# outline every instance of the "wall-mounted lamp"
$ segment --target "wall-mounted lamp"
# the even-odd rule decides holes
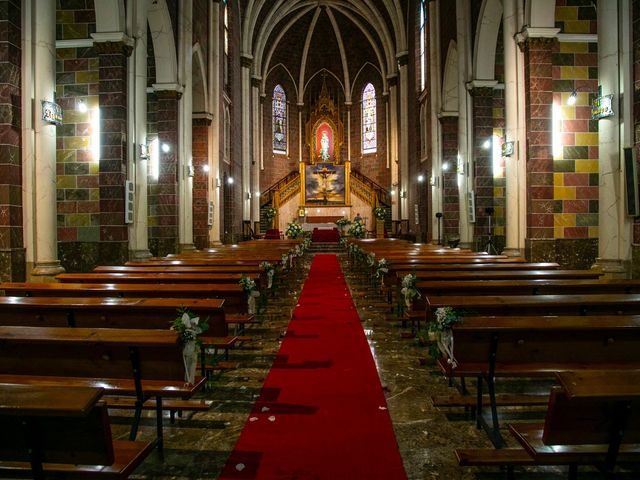
[[[161,148],[162,152],[164,153],[168,153],[172,150],[171,149],[170,145],[166,143],[162,143]]]
[[[145,160],[149,158],[149,146],[146,144],[139,144],[139,158]]]
[[[492,144],[491,139],[488,139],[483,142],[482,147],[487,150],[491,147]]]
[[[573,91],[570,95],[567,100],[567,105],[568,105],[572,106],[576,104],[577,96],[577,92],[578,91],[574,90]]]
[[[449,171],[450,167],[450,166],[449,162],[444,162],[442,165],[442,171],[445,172]]]
[[[234,181],[233,177],[228,177],[227,179],[227,183],[230,185],[231,185],[235,182]]]
[[[202,166],[202,169],[204,173],[209,172],[210,168],[208,164],[206,164]]]
[[[260,192],[258,191],[259,192],[255,192],[255,195],[258,199],[260,196]]]
[[[247,199],[249,199],[249,201],[252,197],[252,193],[251,192],[247,192]]]
[[[88,111],[88,107],[87,104],[84,99],[79,99],[77,105],[77,110],[82,113],[86,113]]]
[[[405,190],[400,190],[400,198],[407,198],[407,191]]]
[[[425,178],[423,174],[419,174],[417,177],[417,181],[420,183],[423,183]]]
[[[429,182],[430,180],[430,185],[434,187],[438,187],[439,185],[439,177],[437,176],[431,176]]]

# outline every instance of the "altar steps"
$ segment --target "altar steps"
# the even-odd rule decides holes
[[[344,250],[339,243],[335,242],[312,242],[308,250],[313,253],[318,253],[331,252],[336,253],[340,252]]]

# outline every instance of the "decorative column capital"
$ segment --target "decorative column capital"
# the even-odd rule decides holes
[[[396,57],[397,61],[400,66],[405,66],[408,64],[409,56],[407,51],[402,51],[404,52],[397,52]]]
[[[560,28],[536,27],[526,27],[523,31],[515,35],[515,39],[522,52],[525,48],[525,47],[537,49],[544,49],[552,47],[558,40],[557,36],[560,31]]]
[[[244,68],[251,68],[251,67],[253,63],[253,56],[250,54],[246,53],[242,53],[240,57],[241,63],[241,67]]]
[[[134,45],[133,39],[122,32],[97,32],[91,34],[95,51],[99,54],[122,54],[129,57],[133,51]]]
[[[172,83],[162,83],[160,84],[152,84],[153,90],[156,94],[157,98],[162,99],[174,99],[179,100],[182,96],[183,92],[183,88],[181,85]]]

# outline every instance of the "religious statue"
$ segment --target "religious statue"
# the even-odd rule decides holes
[[[324,161],[328,161],[330,157],[329,150],[329,139],[326,131],[322,131],[320,155],[323,162]]]

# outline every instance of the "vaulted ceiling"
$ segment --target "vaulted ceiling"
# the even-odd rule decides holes
[[[378,71],[384,90],[387,91],[387,78],[396,75],[397,57],[407,51],[406,11],[408,2],[404,0],[243,0],[242,53],[253,58],[252,75],[262,80],[263,89],[270,72],[275,68],[281,66],[287,69],[298,93],[298,100],[302,101],[310,81],[322,71],[324,75],[334,76],[340,85],[345,99],[350,100],[354,82],[362,68],[370,64]]]

